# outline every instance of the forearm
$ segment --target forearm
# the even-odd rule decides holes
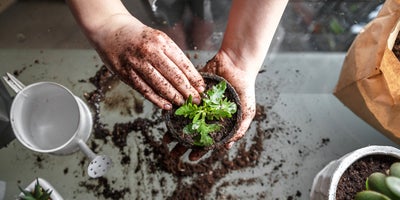
[[[106,23],[108,19],[115,15],[130,15],[120,0],[66,0],[72,12],[78,23],[89,38],[94,35],[97,30]],[[140,23],[139,21],[136,22]]]
[[[241,68],[245,71],[251,70],[255,73],[259,70],[266,55],[274,35],[275,31],[278,26],[288,0],[253,0],[249,1],[243,0],[234,0],[231,9],[227,26],[221,48],[233,61],[235,65]]]

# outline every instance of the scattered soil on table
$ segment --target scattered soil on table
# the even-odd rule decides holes
[[[40,64],[39,60],[37,59],[35,59],[32,64],[26,65],[24,66],[20,69],[14,70],[13,73],[14,76],[17,77],[21,74],[26,70],[34,65]]]
[[[268,183],[264,187],[271,187],[283,178],[287,179],[298,175],[298,171],[289,172],[283,171],[284,165],[287,161],[283,158],[277,160],[268,154],[265,163],[260,163],[261,154],[264,150],[263,143],[267,140],[276,137],[284,137],[293,133],[299,135],[302,131],[297,127],[289,127],[285,122],[281,122],[277,125],[266,129],[262,124],[268,123],[267,112],[269,108],[258,104],[254,121],[256,132],[248,142],[237,143],[235,148],[237,152],[233,157],[225,148],[212,151],[210,155],[194,163],[184,161],[180,158],[172,157],[167,143],[157,139],[152,130],[169,134],[165,129],[158,127],[165,122],[159,109],[154,109],[151,117],[140,118],[127,122],[114,124],[111,131],[100,119],[100,103],[104,101],[106,94],[119,80],[103,66],[89,81],[97,88],[84,95],[87,101],[94,112],[94,134],[95,141],[102,141],[106,143],[111,140],[113,145],[119,149],[122,156],[120,163],[124,165],[130,164],[129,152],[126,152],[127,138],[130,133],[143,137],[144,145],[143,151],[145,156],[144,160],[140,160],[133,172],[140,173],[146,165],[147,171],[142,173],[156,174],[162,172],[173,175],[176,187],[172,193],[163,193],[163,186],[169,183],[162,177],[158,183],[162,188],[152,189],[152,194],[155,199],[160,193],[170,199],[203,199],[209,194],[219,181],[232,172],[251,168],[261,164],[263,166],[273,165],[271,170],[261,176],[268,176]],[[82,181],[80,185],[98,196],[115,199],[124,199],[125,194],[134,192],[127,188],[114,188],[105,177],[97,180]],[[264,185],[257,176],[256,178],[243,178],[230,181],[223,181],[216,187],[215,198],[220,199],[236,199],[234,195],[223,193],[224,189],[228,187],[240,187],[244,185]],[[303,194],[299,191],[294,189],[293,191],[286,191],[284,199],[301,199]],[[267,194],[263,192],[255,194],[249,192],[254,198],[261,199],[269,198]],[[305,147],[298,151],[299,156],[304,157],[309,155],[309,148]],[[316,150],[328,144],[330,139],[324,138]],[[271,119],[279,117],[275,112],[268,115]],[[288,145],[294,145],[299,141],[287,141]],[[191,181],[187,181],[189,177]]]
[[[65,176],[67,173],[68,175],[69,169],[69,168],[64,168],[63,172]]]
[[[44,157],[41,155],[37,155],[36,157],[36,161],[35,162],[36,166],[40,169],[43,169],[43,166],[46,164],[42,162],[44,162]]]
[[[94,115],[93,135],[90,146],[95,152],[101,150],[102,146],[111,142],[116,149],[120,151],[120,155],[112,160],[120,159],[119,163],[123,166],[124,174],[131,171],[143,178],[156,174],[161,176],[151,177],[147,180],[141,180],[137,183],[139,187],[147,186],[154,186],[150,193],[141,191],[136,194],[138,188],[126,186],[122,188],[114,186],[119,181],[126,181],[126,176],[115,179],[108,178],[88,179],[79,183],[81,187],[101,199],[127,199],[127,194],[133,194],[139,199],[149,199],[204,199],[208,197],[215,199],[239,199],[237,195],[226,192],[233,187],[240,197],[244,197],[252,199],[271,199],[272,190],[276,184],[289,184],[291,190],[276,194],[275,200],[285,199],[290,200],[303,199],[305,194],[297,190],[302,187],[296,183],[291,184],[291,179],[298,177],[301,173],[295,168],[302,166],[305,159],[330,143],[330,138],[314,138],[317,142],[313,145],[303,145],[298,135],[303,134],[303,138],[309,136],[297,126],[283,120],[279,114],[270,109],[278,102],[279,93],[276,89],[278,84],[274,80],[260,87],[268,93],[265,105],[257,105],[256,115],[251,126],[255,131],[248,134],[229,151],[222,149],[213,151],[197,162],[188,162],[171,156],[169,151],[171,147],[162,141],[156,135],[170,134],[163,128],[164,120],[159,109],[154,109],[149,117],[146,113],[146,118],[136,118],[128,122],[116,123],[110,126],[101,121],[101,111],[108,105],[118,105],[105,101],[107,93],[114,96],[113,87],[122,82],[104,66],[96,66],[98,70],[95,75],[87,80],[81,79],[77,83],[92,84],[96,87],[91,91],[83,94]],[[83,156],[78,165],[82,168],[81,173],[64,168],[60,171],[66,175],[72,174],[77,178],[86,176],[87,158]],[[130,148],[131,144],[127,144],[127,137],[132,134],[142,143],[137,155],[132,155]],[[293,160],[286,159],[287,151],[281,151],[281,145],[297,146],[290,153],[299,156]],[[144,109],[143,100],[133,98],[134,103],[133,113],[142,114]],[[47,164],[46,157],[38,156],[35,163],[37,168],[42,168],[43,164]],[[13,72],[17,77],[28,68],[40,62],[36,60],[31,64]],[[223,179],[234,174],[243,172],[250,177],[233,178]],[[136,163],[131,164],[131,157],[140,156]],[[109,106],[109,109],[120,109],[119,106]],[[265,171],[259,172],[252,171],[261,168]],[[257,187],[257,192],[252,191],[252,187]],[[171,188],[170,181],[171,176],[173,183]],[[269,149],[263,149],[266,144]],[[75,192],[82,193],[81,189]],[[312,122],[311,117],[307,122]],[[265,69],[259,72],[264,73]],[[286,106],[283,102],[281,105]]]
[[[105,198],[114,199],[112,200],[124,199],[125,194],[130,192],[129,188],[124,188],[119,190],[115,189],[113,189],[111,185],[115,183],[110,183],[106,178],[102,177],[96,179],[97,182],[95,183],[81,182],[80,185],[81,186],[86,188],[91,191],[92,191],[98,196],[102,196]]]
[[[344,173],[341,178],[339,182],[338,187],[336,194],[336,200],[353,200],[356,194],[361,191],[365,189],[365,185],[367,177],[374,172],[381,172],[383,173],[391,167],[389,166],[400,159],[392,157],[379,155],[371,155],[360,159],[352,164]]]

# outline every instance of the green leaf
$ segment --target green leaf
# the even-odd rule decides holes
[[[231,118],[234,113],[237,112],[237,106],[234,102],[230,102],[224,95],[226,88],[226,82],[222,81],[221,82],[213,86],[210,90],[206,91],[206,96],[205,94],[200,105],[193,104],[191,95],[186,102],[175,111],[175,115],[182,116],[188,118],[192,120],[192,122],[184,127],[183,132],[186,134],[192,134],[199,133],[194,139],[196,145],[203,146],[208,146],[213,144],[213,139],[209,134],[216,131],[220,130],[221,127],[217,124],[207,124],[205,120],[222,120],[225,118]]]
[[[36,184],[35,182],[34,190],[32,191],[25,190],[18,186],[20,190],[23,194],[24,196],[21,197],[21,199],[26,200],[48,200],[50,197],[52,192],[53,191],[49,189],[45,190],[43,188],[40,184],[39,181],[39,179],[36,179]]]
[[[209,99],[205,101],[208,101],[207,104],[213,104],[211,103],[218,104],[219,100],[223,98],[225,90],[226,90],[226,82],[224,81],[222,81],[216,85],[213,86],[212,89],[207,91],[208,98]]]
[[[204,122],[205,123],[201,123],[199,128],[198,129],[199,133],[204,135],[208,135],[210,133],[220,130],[220,126],[217,124],[207,124]]]
[[[197,105],[192,103],[192,96],[190,95],[187,101],[175,111],[175,115],[181,116],[188,117],[191,119],[192,119],[197,111],[198,110]]]
[[[35,197],[31,196],[24,196],[22,197],[21,198],[21,199],[26,200],[37,200]]]
[[[191,127],[195,127],[192,129],[196,129],[196,132],[200,134],[195,138],[195,142],[194,144],[198,146],[209,146],[213,144],[213,140],[211,136],[209,134],[220,129],[220,126],[216,124],[208,124],[203,120],[199,121],[195,124]]]
[[[34,192],[33,192],[35,197],[37,198],[42,196],[43,192],[41,187],[39,183],[39,179],[36,179],[36,183],[34,188]]]
[[[32,193],[30,191],[22,189],[20,186],[18,186],[19,190],[23,193],[24,197],[22,198],[27,198],[32,197]]]
[[[199,130],[200,124],[201,122],[199,121],[195,123],[190,123],[188,124],[184,127],[183,132],[186,134],[192,134],[199,133],[198,128]]]
[[[201,119],[199,118],[203,116],[201,112],[196,112],[193,118],[192,123],[196,123]]]
[[[380,193],[374,191],[368,190],[364,191],[363,191],[356,194],[355,199],[356,200],[391,200],[390,198]]]
[[[366,189],[368,190],[372,190],[383,194],[391,198],[395,198],[395,196],[392,192],[388,187],[386,183],[386,177],[388,177],[384,174],[379,172],[374,172],[376,173],[372,173],[367,179],[366,184]]]
[[[40,200],[48,200],[50,198],[52,191],[51,192],[49,188],[48,190],[45,191],[44,194],[41,195],[39,199]]]
[[[389,173],[389,175],[394,176],[400,178],[400,162],[395,162],[397,163],[393,163],[390,168]]]
[[[219,105],[218,105],[216,109],[211,110],[210,115],[211,120],[214,119],[231,118],[233,114],[237,111],[237,107],[235,103],[224,100],[225,101],[221,101]]]
[[[201,146],[209,146],[213,144],[213,139],[207,134],[200,134],[194,139],[196,139],[194,143],[194,145]]]
[[[385,180],[386,180],[386,184],[390,191],[396,196],[397,196],[397,199],[400,199],[400,178],[392,176],[387,176]]]

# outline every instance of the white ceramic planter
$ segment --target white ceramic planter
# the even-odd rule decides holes
[[[44,179],[40,178],[38,178],[40,184],[44,190],[50,189],[52,191],[51,196],[50,196],[52,200],[63,200],[63,198],[49,182]],[[31,191],[35,189],[34,188],[36,184],[36,179],[26,187],[25,190]],[[22,191],[19,195],[20,197],[24,195],[23,194]]]
[[[311,200],[336,200],[336,189],[342,175],[347,169],[351,164],[363,157],[371,155],[386,155],[394,157],[400,159],[400,150],[396,148],[389,146],[369,146],[354,151],[347,154],[341,157],[340,159],[332,161],[328,164],[315,176],[311,190],[310,197]]]

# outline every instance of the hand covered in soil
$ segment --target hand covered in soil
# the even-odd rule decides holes
[[[257,73],[251,70],[243,70],[235,65],[233,61],[224,51],[220,50],[205,66],[201,71],[212,73],[220,76],[225,78],[235,89],[238,94],[240,101],[241,105],[242,113],[241,117],[242,119],[236,132],[232,138],[228,140],[225,146],[228,150],[232,146],[234,142],[240,139],[244,136],[252,121],[255,115],[256,106],[255,97],[255,81]],[[203,157],[208,151],[201,148],[192,149],[189,155],[189,159],[193,161],[197,160]],[[182,156],[188,149],[188,148],[178,143],[171,151],[171,155],[176,158]],[[164,137],[164,142],[168,143],[172,142],[172,137],[167,133]]]
[[[230,149],[234,142],[240,139],[244,136],[250,125],[255,115],[256,110],[255,91],[255,82],[257,73],[255,73],[252,71],[244,70],[236,66],[233,61],[225,52],[221,50],[209,61],[208,61],[205,67],[201,69],[201,71],[213,73],[218,75],[226,79],[235,89],[238,94],[241,103],[242,115],[242,120],[239,125],[239,128],[231,139],[227,141],[226,148]]]
[[[181,105],[191,94],[195,103],[200,102],[200,94],[204,89],[204,82],[201,76],[187,57],[171,39],[164,33],[144,25],[130,15],[124,14],[119,15],[114,15],[103,24],[95,34],[91,36],[93,42],[97,51],[101,57],[104,63],[126,83],[139,92],[146,98],[162,109],[168,110],[172,108],[172,104]]]
[[[244,136],[252,121],[255,115],[256,106],[255,97],[255,82],[258,72],[262,65],[273,38],[274,33],[279,24],[279,21],[285,9],[288,0],[250,1],[246,1],[234,0],[232,3],[228,22],[220,49],[214,57],[206,65],[203,70],[204,71],[213,73],[223,77],[234,87],[239,96],[241,102],[242,116],[242,120],[236,133],[227,143],[226,146],[228,148],[232,147],[233,143]]]

